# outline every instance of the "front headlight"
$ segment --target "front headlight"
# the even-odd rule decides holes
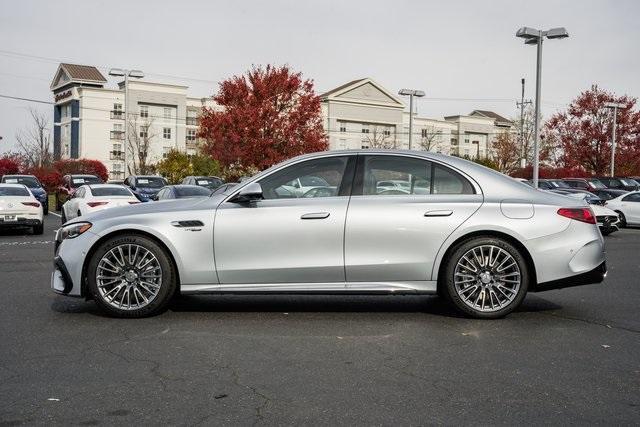
[[[78,222],[70,224],[64,226],[59,229],[56,236],[56,241],[61,242],[66,239],[71,239],[76,237],[82,234],[91,228],[92,224],[88,222]]]

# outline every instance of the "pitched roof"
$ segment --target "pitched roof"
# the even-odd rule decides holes
[[[494,112],[486,110],[474,110],[468,115],[473,115],[475,114],[490,118],[492,118],[497,122],[509,123],[511,125],[512,121]]]
[[[360,82],[364,82],[368,78],[360,78],[362,79],[357,79],[344,84],[339,86],[320,95],[321,98],[323,98],[340,91],[350,86]]]
[[[96,67],[92,66],[74,64],[62,63],[61,66],[68,74],[71,79],[75,79],[88,81],[103,82],[108,82],[105,78]]]

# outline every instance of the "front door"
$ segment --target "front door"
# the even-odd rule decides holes
[[[346,278],[350,287],[365,286],[370,282],[407,281],[430,281],[434,260],[445,239],[480,207],[483,199],[482,194],[477,194],[472,184],[459,173],[446,166],[415,157],[388,154],[380,155],[360,156],[353,192],[350,203],[345,230],[345,262]]]
[[[356,156],[337,155],[294,163],[257,181],[261,184],[264,199],[250,203],[225,202],[217,209],[214,227],[214,248],[217,273],[223,289],[225,285],[252,284],[280,285],[307,283],[334,283],[338,287],[344,287],[344,227]],[[315,185],[300,186],[299,182]]]

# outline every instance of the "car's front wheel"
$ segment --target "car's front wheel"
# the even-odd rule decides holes
[[[482,318],[497,318],[505,316],[519,306],[523,300],[527,291],[529,283],[529,275],[526,261],[518,249],[508,242],[502,239],[491,237],[476,237],[463,242],[453,250],[445,269],[445,278],[443,284],[445,297],[460,311],[473,317]]]
[[[177,284],[175,268],[164,248],[151,239],[141,235],[120,235],[105,241],[93,254],[87,269],[88,288],[97,304],[110,315],[130,318],[151,316],[162,312],[167,306],[175,292]]]

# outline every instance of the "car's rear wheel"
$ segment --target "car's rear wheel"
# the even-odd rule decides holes
[[[35,235],[42,235],[44,231],[44,227],[43,223],[41,223],[37,225],[32,227],[33,233]]]
[[[88,287],[97,304],[111,316],[132,318],[152,316],[162,312],[167,306],[175,292],[177,284],[175,269],[166,251],[152,239],[140,235],[116,236],[104,242],[96,251],[89,262],[87,273]]]
[[[445,277],[443,285],[445,297],[459,310],[465,314],[479,318],[497,318],[505,316],[519,306],[525,297],[529,283],[529,275],[526,261],[518,249],[508,242],[502,239],[491,237],[475,237],[460,244],[452,253],[445,268]]]
[[[620,211],[616,211],[619,217],[619,224],[621,228],[625,228],[627,227],[627,223],[625,215],[621,212]]]

